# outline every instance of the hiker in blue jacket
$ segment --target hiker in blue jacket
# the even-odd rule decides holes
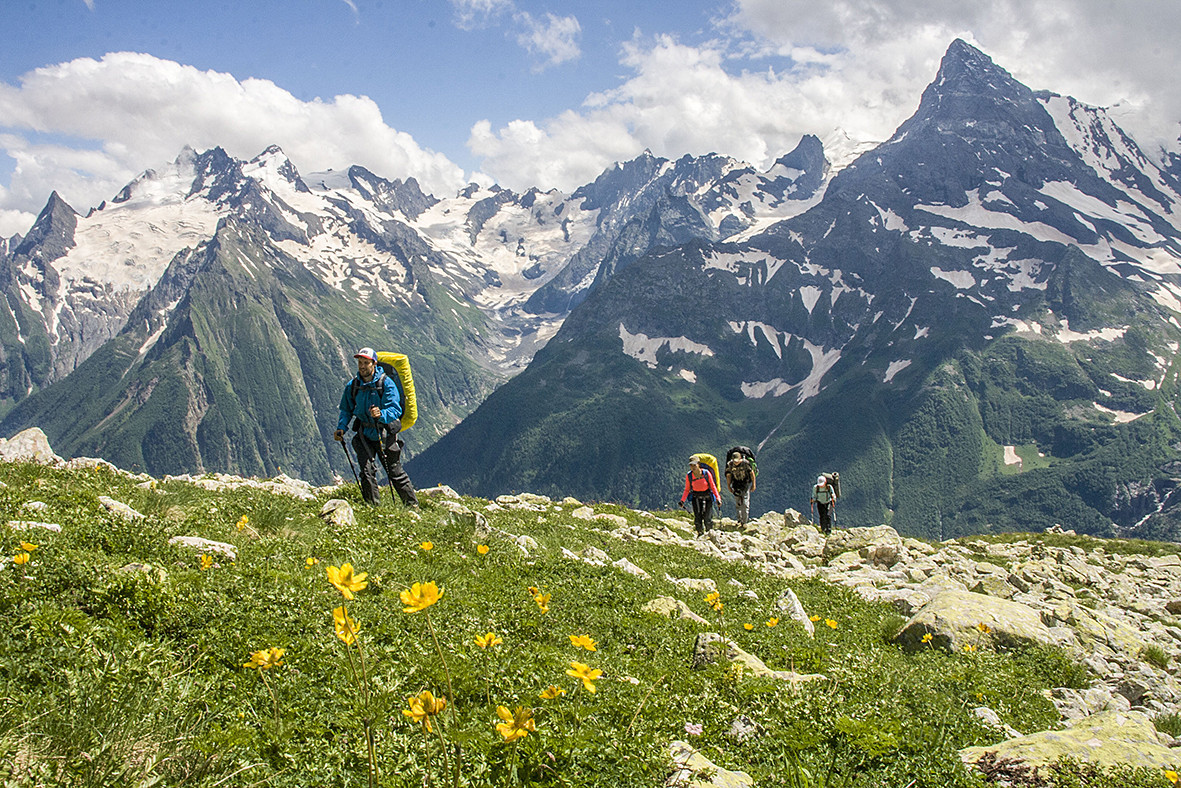
[[[377,363],[376,353],[372,348],[364,347],[355,354],[358,370],[357,376],[346,384],[339,406],[340,413],[334,439],[342,442],[351,420],[356,431],[351,441],[361,467],[360,484],[364,500],[376,506],[380,501],[380,487],[376,482],[377,462],[381,460],[391,484],[406,507],[417,507],[418,503],[412,482],[400,463],[400,458],[403,442],[398,436],[401,426],[402,404],[397,386]]]

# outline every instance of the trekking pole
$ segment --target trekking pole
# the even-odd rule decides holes
[[[391,494],[393,500],[401,500],[393,485],[391,472],[386,462],[385,449],[387,445],[385,438],[389,434],[388,427],[383,423],[379,423],[379,456],[382,466],[386,473],[387,477],[387,481]]]
[[[340,442],[348,460],[349,465],[359,489],[363,493],[357,472],[352,459],[351,455],[348,450],[345,442],[343,438]]]

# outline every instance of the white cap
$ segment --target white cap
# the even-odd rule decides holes
[[[826,478],[823,474],[817,478],[817,483],[818,485],[822,485],[826,484]]]
[[[364,358],[368,359],[376,363],[377,359],[375,351],[371,348],[365,347],[359,350],[354,356],[355,359]]]

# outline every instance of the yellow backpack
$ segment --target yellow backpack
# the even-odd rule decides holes
[[[413,426],[417,418],[417,407],[415,389],[408,358],[405,354],[385,351],[377,351],[377,362],[398,387],[402,404],[401,430],[406,430]]]
[[[717,459],[713,455],[705,453],[697,453],[692,456],[709,467],[713,474],[714,484],[720,488],[720,484],[718,472],[719,468]]]

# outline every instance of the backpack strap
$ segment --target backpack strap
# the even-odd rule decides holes
[[[360,385],[358,376],[354,376],[350,382],[350,391],[351,405],[350,410],[355,409],[357,393]],[[377,390],[380,402],[384,397],[384,388],[386,375],[383,374],[377,381]],[[355,432],[359,432],[358,425],[359,419],[354,413],[353,423],[352,427]],[[373,426],[380,430],[384,423],[379,422]]]

